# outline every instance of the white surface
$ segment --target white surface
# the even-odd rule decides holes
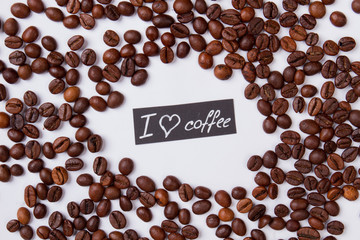
[[[247,101],[242,94],[247,84],[239,71],[234,71],[233,77],[227,81],[220,81],[215,78],[211,70],[204,70],[197,66],[197,53],[193,51],[186,60],[176,59],[173,64],[163,65],[157,57],[152,57],[150,66],[146,69],[150,76],[147,83],[140,87],[135,87],[130,84],[130,79],[122,77],[120,81],[112,85],[112,89],[120,91],[125,95],[126,101],[122,107],[101,113],[90,110],[86,113],[89,128],[103,137],[105,146],[99,154],[84,154],[80,156],[86,164],[84,170],[69,173],[69,181],[64,187],[63,197],[59,203],[45,203],[48,207],[48,214],[45,219],[39,220],[33,218],[30,223],[34,230],[41,225],[47,225],[46,219],[52,211],[59,210],[68,218],[66,204],[70,201],[80,202],[83,198],[88,198],[87,189],[76,184],[76,178],[80,173],[92,172],[92,160],[99,155],[106,157],[109,163],[109,169],[116,173],[118,161],[125,156],[135,160],[135,171],[129,176],[133,184],[138,175],[148,175],[156,181],[158,187],[162,187],[162,179],[168,175],[177,175],[182,182],[188,183],[194,187],[200,185],[209,186],[214,192],[219,189],[230,191],[235,186],[246,186],[249,196],[254,185],[253,178],[255,173],[248,171],[246,167],[247,158],[255,154],[261,155],[266,151],[275,147],[279,141],[280,129],[271,135],[266,135],[262,129],[263,116],[259,114],[256,108],[256,101]],[[233,135],[141,145],[134,145],[132,109],[137,108],[208,101],[229,98],[234,99],[237,128],[238,133]],[[41,36],[50,35],[58,40],[58,51],[64,53],[68,51],[67,40],[75,34],[81,34],[87,39],[84,48],[94,48],[97,53],[97,64],[103,67],[101,61],[102,53],[108,48],[102,41],[103,33],[108,29],[115,30],[121,37],[121,46],[124,42],[122,35],[127,29],[136,29],[143,33],[149,24],[138,20],[137,17],[121,17],[116,23],[105,19],[97,20],[94,31],[87,31],[80,27],[75,30],[67,30],[62,24],[49,21],[44,14],[32,14],[27,20],[18,19],[21,27],[19,34],[28,26],[35,25],[40,29]],[[314,31],[320,33],[321,44],[329,38],[337,42],[341,36],[349,35],[358,40],[360,35],[358,28],[360,17],[351,11],[350,0],[343,1],[337,0],[336,4],[328,7],[326,16],[319,20]],[[19,233],[9,233],[5,228],[7,221],[16,217],[16,212],[19,207],[24,206],[23,191],[28,184],[36,185],[40,180],[37,174],[26,172],[22,177],[12,178],[8,184],[0,183],[0,239],[20,239]],[[28,88],[38,94],[40,102],[51,101],[59,107],[63,100],[61,95],[57,96],[51,95],[47,89],[48,83],[53,79],[49,74],[33,75],[31,79],[12,85],[6,84],[10,96],[20,98]],[[357,239],[360,233],[359,224],[359,202],[349,202],[342,199],[338,201],[341,206],[341,215],[335,219],[345,222],[345,233],[337,239]],[[148,229],[153,225],[160,225],[164,219],[161,207],[155,207],[151,210],[154,216],[150,223],[143,223],[137,217],[134,210],[125,214],[128,220],[127,228],[133,228],[142,236],[149,236]],[[69,136],[74,141],[75,130],[65,123],[54,133],[43,131],[39,142],[53,141],[59,135]],[[191,223],[200,230],[200,239],[216,239],[214,229],[207,228],[205,222],[206,216],[193,216]],[[82,74],[79,84],[82,90],[82,96],[91,97],[95,93],[95,84],[87,79],[87,67],[81,65],[78,69]],[[333,10],[341,10],[348,15],[348,25],[340,29],[330,25],[329,16]],[[267,199],[263,201],[269,209],[267,213],[273,216],[273,206],[279,203],[290,203],[285,194],[290,185],[284,184],[279,187],[280,195],[276,201]],[[277,233],[266,226],[265,231],[268,239],[288,238],[297,235],[284,230]],[[276,53],[272,69],[282,70],[285,64],[287,54],[281,50]],[[0,15],[2,22],[11,16],[9,9],[13,1],[1,1]],[[46,167],[51,168],[63,164],[67,158],[66,154],[59,154],[55,160],[45,160]],[[289,109],[289,113],[293,118],[293,128],[297,129],[298,124],[302,119],[307,118],[307,114],[295,115]],[[319,86],[324,81],[320,74],[306,79],[306,83],[310,83]],[[246,221],[248,230],[247,236],[256,225],[247,220],[247,215],[235,212],[236,216]],[[0,52],[0,58],[6,61],[11,50],[2,45]],[[292,170],[294,160],[280,161],[278,166]],[[171,193],[171,200],[175,200],[183,207],[191,209],[191,203],[182,203],[176,194]],[[100,227],[109,232],[113,230],[107,218],[103,218]],[[10,159],[6,164],[11,165],[17,162],[26,168],[29,159],[24,158],[18,161]],[[0,130],[1,144],[11,146],[4,130]],[[230,0],[217,1],[224,9],[230,7]],[[356,47],[351,55],[351,60],[357,59],[360,47]],[[297,12],[298,17],[308,9],[300,5]],[[224,54],[215,58],[215,65],[223,62]],[[217,213],[219,207],[214,203],[210,213]],[[118,201],[113,201],[112,210],[119,209]],[[136,46],[139,51],[146,40],[144,34],[142,42]],[[343,100],[346,92],[340,91],[337,96]],[[44,1],[47,6],[55,6],[54,1]],[[280,0],[275,0],[279,5],[280,12],[284,12]],[[257,79],[257,84],[262,85],[266,80]],[[41,130],[44,119],[36,124]],[[4,102],[0,102],[0,111],[4,111]],[[1,43],[6,36],[3,32],[0,36]],[[301,50],[306,50],[306,46],[298,44]],[[360,167],[358,161],[354,161],[356,168]],[[141,204],[135,201],[134,209]],[[173,1],[168,1],[170,10]],[[47,56],[47,51],[43,50],[43,56]],[[236,236],[231,236],[235,239],[243,239]],[[262,167],[261,171],[270,172]],[[231,206],[235,210],[236,202]],[[281,34],[288,34],[284,29]],[[36,42],[40,44],[40,37]],[[96,180],[100,179],[93,174]],[[256,13],[262,16],[261,12]]]

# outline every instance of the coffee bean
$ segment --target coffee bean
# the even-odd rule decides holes
[[[191,225],[186,225],[188,226],[184,226],[181,230],[182,235],[186,238],[189,239],[194,239],[198,238],[199,234],[199,232],[196,227],[195,227]]]
[[[140,202],[146,207],[150,208],[154,206],[156,202],[156,200],[152,194],[144,192],[141,192],[140,195]]]
[[[212,205],[210,201],[206,200],[202,200],[195,202],[192,206],[192,210],[194,214],[199,215],[204,214],[210,210],[211,206]]]
[[[30,8],[26,5],[22,3],[14,3],[13,5],[12,3],[10,10],[12,14],[16,17],[21,18],[27,18],[29,16],[30,12]]]
[[[14,219],[12,220],[11,220],[7,223],[6,227],[9,232],[15,232],[19,230],[20,228],[20,222],[18,220]]]
[[[114,211],[110,213],[109,218],[111,225],[116,229],[121,229],[125,227],[127,222],[125,217],[121,212],[117,211]]]
[[[20,228],[20,236],[24,239],[32,239],[33,235],[33,230],[29,225],[25,225],[21,227]]]
[[[279,186],[274,183],[271,183],[268,188],[268,195],[270,199],[276,199],[278,196],[278,191],[279,193],[278,187]]]
[[[261,217],[265,214],[266,208],[264,205],[260,204],[257,205],[256,205],[248,212],[248,216],[249,220],[254,221],[258,220]]]
[[[50,188],[47,194],[47,200],[50,202],[55,202],[59,201],[62,196],[62,188],[61,188],[57,186],[54,186]]]
[[[302,197],[306,195],[305,189],[304,189],[300,187],[295,187],[290,189],[289,189],[287,193],[287,196],[291,199],[297,199]]]
[[[142,190],[147,192],[151,192],[155,191],[155,185],[154,181],[150,178],[146,176],[141,176],[136,179],[136,183],[139,187]]]
[[[68,179],[68,174],[65,168],[61,167],[55,167],[52,171],[51,175],[53,180],[55,184],[60,185],[62,185],[66,183]]]
[[[83,36],[79,35],[75,35],[73,36],[69,39],[67,43],[69,47],[72,51],[75,51],[79,49],[83,46],[84,42],[85,41]]]
[[[178,190],[180,199],[184,202],[190,201],[192,199],[193,195],[193,190],[189,184],[182,184]]]
[[[80,16],[80,22],[81,26],[87,30],[89,30],[93,28],[94,28],[95,24],[95,19],[90,15],[85,13],[81,13]]]
[[[339,235],[343,233],[344,227],[343,223],[340,222],[335,220],[336,221],[332,221],[327,224],[327,231],[331,234],[335,235]]]
[[[136,211],[137,216],[142,220],[142,221],[147,222],[151,221],[152,217],[152,213],[151,213],[150,209],[149,209],[145,207],[139,207]],[[165,220],[164,222],[163,220],[162,227],[164,230],[169,228],[171,226],[166,225],[166,222],[165,224],[163,223],[169,220]]]
[[[99,135],[93,134],[95,135],[92,135],[88,138],[87,143],[88,150],[93,153],[95,152],[99,152],[101,150],[102,146],[102,139]]]
[[[343,12],[337,11],[333,11],[335,12],[332,12],[330,16],[330,20],[333,25],[337,27],[342,27],[346,25],[347,21],[347,19]]]
[[[298,20],[298,18],[295,13],[290,12],[286,12],[282,14],[281,13],[279,20],[281,26],[286,27],[290,27],[294,25]]]
[[[53,229],[55,229],[61,226],[63,222],[63,217],[61,213],[57,211],[56,211],[52,213],[49,218],[48,221],[49,226]]]

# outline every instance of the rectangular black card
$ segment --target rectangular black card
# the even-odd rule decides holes
[[[133,109],[134,126],[135,134],[135,144],[142,144],[169,141],[214,136],[232,134],[236,133],[236,128],[234,110],[234,104],[233,99],[229,99],[225,100],[222,100],[188,104],[154,107]]]

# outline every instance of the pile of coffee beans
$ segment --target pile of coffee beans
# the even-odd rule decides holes
[[[0,145],[0,182],[8,182],[13,177],[22,176],[26,170],[19,164],[9,166],[6,162],[10,159],[29,158],[27,170],[39,175],[41,182],[34,186],[28,185],[24,190],[24,206],[18,209],[16,219],[9,220],[6,228],[11,232],[19,232],[22,239],[32,239],[36,236],[41,239],[61,240],[74,237],[78,240],[92,239],[131,240],[148,238],[137,234],[136,226],[128,226],[126,214],[133,212],[144,222],[152,221],[152,207],[156,205],[163,207],[163,214],[166,220],[149,227],[149,236],[155,240],[197,239],[202,234],[191,222],[191,215],[205,215],[207,227],[214,228],[216,237],[228,240],[241,236],[248,240],[263,240],[267,237],[261,229],[268,225],[275,230],[286,230],[293,233],[291,240],[333,240],[344,232],[344,224],[335,219],[341,209],[336,200],[343,198],[353,201],[359,198],[360,183],[359,172],[351,163],[358,158],[360,137],[360,111],[351,107],[360,95],[360,62],[350,60],[344,53],[353,50],[357,44],[352,37],[344,36],[336,41],[323,39],[323,46],[319,45],[320,35],[313,31],[319,19],[325,17],[327,5],[333,4],[335,0],[312,1],[308,0],[282,0],[282,7],[270,1],[256,0],[232,0],[233,9],[223,9],[219,3],[200,0],[175,0],[172,5],[163,0],[138,0],[122,1],[115,5],[109,0],[56,0],[58,7],[49,7],[41,0],[27,0],[27,4],[14,2],[10,10],[14,18],[4,19],[3,30],[7,36],[4,43],[6,47],[12,49],[8,61],[11,66],[0,60],[0,71],[5,82],[0,83],[0,101],[6,101],[4,111],[0,111],[0,128],[7,129],[7,136],[14,144],[10,146]],[[167,176],[160,187],[148,176],[138,176],[134,185],[127,176],[133,172],[134,162],[129,158],[123,158],[116,169],[109,169],[106,157],[96,156],[93,162],[93,171],[97,179],[89,172],[77,176],[73,173],[83,168],[84,162],[78,157],[85,151],[97,154],[102,150],[103,138],[87,127],[86,112],[90,107],[99,112],[122,106],[124,95],[111,89],[111,84],[115,84],[123,77],[130,78],[131,85],[138,86],[145,84],[148,78],[147,69],[151,57],[158,56],[164,64],[172,63],[175,58],[185,58],[191,50],[199,52],[198,63],[202,69],[213,69],[215,77],[221,80],[228,80],[234,71],[240,71],[248,84],[243,95],[250,100],[256,99],[259,112],[264,115],[263,128],[266,133],[273,133],[279,128],[284,129],[280,137],[281,142],[264,154],[251,156],[247,162],[248,169],[255,172],[254,181],[257,185],[249,195],[244,187],[235,186],[230,193],[223,190],[214,191],[205,186],[193,187],[174,176]],[[143,21],[152,23],[143,34],[135,29],[126,31],[121,38],[114,30],[105,30],[102,41],[109,47],[102,54],[103,69],[96,65],[98,54],[91,48],[83,49],[85,38],[77,33],[67,40],[68,52],[57,52],[58,42],[51,36],[42,36],[36,25],[27,27],[20,37],[18,21],[29,17],[32,12],[46,15],[49,21],[60,22],[70,31],[80,26],[90,31],[100,19],[116,21],[123,17],[136,15]],[[9,96],[7,86],[30,78],[35,74],[48,74],[55,78],[48,83],[49,92],[55,95],[62,94],[64,102],[59,106],[49,101],[40,103],[36,92],[26,91],[22,97]],[[70,174],[75,175],[77,184],[88,189],[88,197],[79,202],[70,201],[66,208],[48,214],[46,202],[58,202],[61,198]],[[69,136],[56,135],[52,142],[41,143],[42,131],[52,132],[67,123],[76,130],[74,142]],[[272,211],[258,201],[278,198],[280,184],[291,185],[286,195],[291,201],[289,205],[279,203]],[[98,95],[89,98],[83,97],[78,82],[82,75],[96,83],[95,89]],[[270,66],[279,50],[288,52],[284,71],[271,71]],[[297,114],[309,115],[299,123],[300,132],[291,130],[292,120],[287,113],[292,109]],[[341,11],[331,13],[329,21],[337,27],[346,26],[347,18]],[[66,155],[69,157],[62,166],[48,168],[44,160]],[[177,192],[180,200],[185,203],[195,199],[189,209],[180,207],[168,194],[173,191]],[[235,211],[247,215],[248,220],[259,223],[257,229],[247,229],[245,221],[235,216]],[[48,226],[40,226],[34,231],[30,224],[32,218],[41,219],[48,216]],[[280,160],[291,160],[294,169],[287,172],[277,166]],[[326,79],[319,90],[310,80],[316,73]],[[105,217],[114,229],[108,234],[100,228]],[[214,57],[226,51],[223,63],[214,66]],[[351,6],[354,12],[360,13],[360,1],[353,0]],[[135,47],[144,37],[148,38],[139,54]],[[345,92],[345,101],[340,101],[333,96],[335,92]],[[308,13],[297,16],[295,10],[304,6],[308,9]],[[218,213],[212,213],[212,198],[221,208]],[[87,75],[77,70],[80,65],[88,66]],[[300,41],[307,45],[306,52],[299,49]],[[120,208],[112,206],[111,200],[118,200]],[[43,119],[43,130],[34,125]],[[325,229],[330,236],[320,236],[320,231]],[[175,18],[167,12],[171,9],[177,14]],[[206,32],[210,33],[210,41],[203,36]],[[288,32],[286,36],[279,35],[280,30]],[[34,42],[41,38],[41,46]],[[234,201],[237,209],[230,208]],[[163,46],[156,43],[159,38]],[[181,225],[175,222],[176,217]]]

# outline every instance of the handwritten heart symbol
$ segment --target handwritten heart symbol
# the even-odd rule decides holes
[[[165,134],[165,138],[167,138],[171,132],[173,130],[180,124],[181,120],[179,116],[180,115],[174,114],[170,116],[169,115],[165,115],[160,118],[159,123],[159,124],[161,128],[164,132]],[[173,118],[174,118],[176,122],[168,131],[163,124],[164,117],[165,119],[166,117],[171,124]]]

